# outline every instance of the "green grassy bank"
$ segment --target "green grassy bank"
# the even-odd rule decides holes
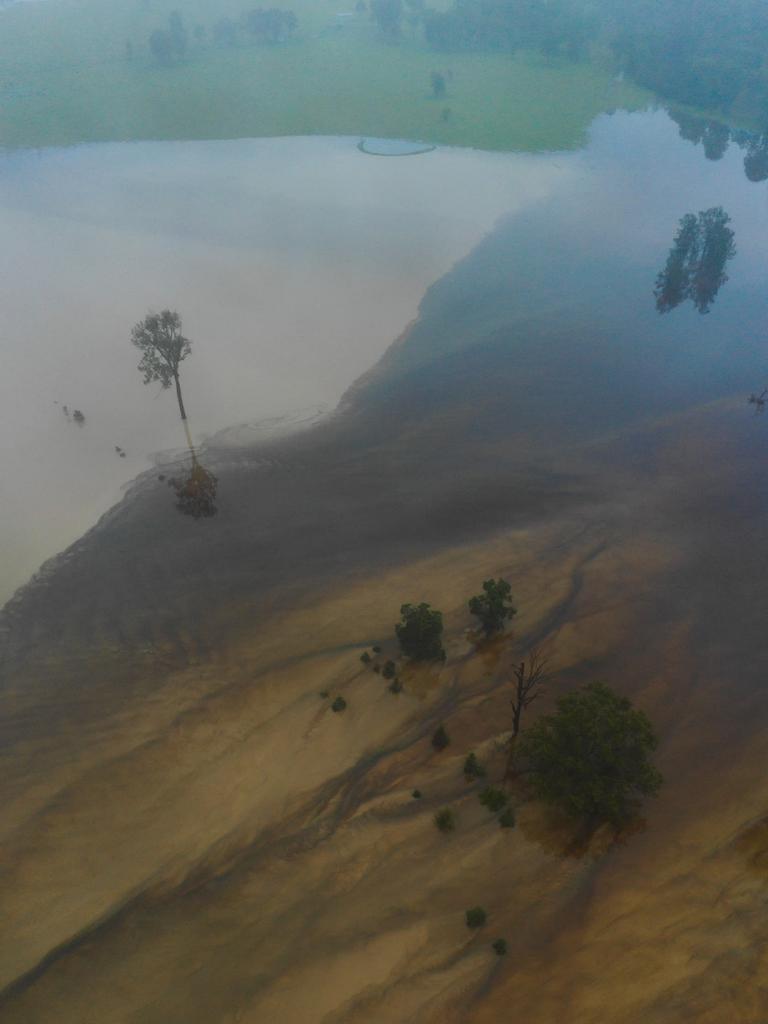
[[[285,2],[299,17],[299,33],[291,42],[276,46],[249,44],[223,48],[211,42],[210,26],[221,16],[238,17],[250,4],[213,5],[195,0],[180,7],[191,39],[186,57],[168,68],[151,61],[147,41],[153,29],[164,27],[171,7],[149,0],[47,0],[21,4],[0,11],[0,146],[56,146],[91,141],[150,139],[204,139],[315,133],[401,137],[489,149],[548,150],[579,146],[590,121],[600,112],[618,107],[635,109],[648,103],[648,93],[592,65],[547,60],[533,55],[436,54],[413,33],[394,46],[380,38],[366,13],[346,18],[340,28],[335,14],[348,6],[324,0]],[[449,73],[447,96],[436,101],[430,94],[430,74],[434,69]],[[193,30],[198,23],[206,28],[206,39],[195,41]]]

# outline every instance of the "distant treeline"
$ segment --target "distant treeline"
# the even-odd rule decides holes
[[[420,20],[426,42],[437,50],[515,51],[532,49],[550,57],[560,55],[576,59],[596,53],[613,60],[618,70],[667,99],[768,125],[768,3],[763,0],[600,0],[587,5],[581,0],[457,0],[445,11],[432,10],[421,0],[407,0],[404,9],[401,0],[372,0],[371,11],[385,33],[391,37],[398,35],[403,18],[410,24]]]
[[[548,0],[547,4],[539,0],[455,0],[453,7],[446,11],[425,10],[423,19],[425,40],[434,48],[442,50],[477,50],[513,52],[520,49],[539,51],[548,56],[563,55],[577,59],[585,54],[590,40],[595,34],[595,21],[569,0]]]
[[[690,105],[751,118],[768,125],[768,4],[763,0],[638,0],[619,5],[616,0],[603,0],[608,6],[606,21],[610,28],[612,49],[629,76],[665,97]]]
[[[193,37],[196,43],[203,43],[209,38],[219,46],[235,46],[239,37],[249,38],[253,41],[275,44],[287,41],[295,32],[298,26],[298,19],[293,11],[275,8],[257,7],[244,12],[237,21],[226,16],[213,23],[209,31],[204,25],[198,24],[193,28]],[[186,55],[189,47],[189,36],[181,14],[176,10],[169,16],[167,28],[155,30],[150,36],[149,47],[154,58],[160,63],[167,64]]]
[[[580,59],[596,55],[612,61],[617,70],[669,100],[768,126],[768,1],[764,0],[597,0],[587,5],[584,0],[454,0],[447,10],[434,10],[424,0],[356,0],[354,12],[369,15],[384,37],[395,43],[405,27],[422,36],[431,48],[442,51],[535,51],[549,57]],[[196,25],[192,34],[195,41],[233,47],[240,40],[277,44],[287,41],[298,29],[297,17],[291,10],[258,7],[245,11],[238,19],[223,17],[210,26]],[[186,55],[189,35],[178,11],[172,13],[166,27],[156,30],[150,38],[150,51],[160,63],[169,63]]]

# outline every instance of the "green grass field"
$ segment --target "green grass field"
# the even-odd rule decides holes
[[[636,109],[649,103],[648,93],[592,65],[550,61],[531,55],[437,54],[428,50],[418,37],[409,34],[396,46],[383,41],[365,13],[349,19],[337,29],[335,14],[352,6],[321,0],[277,0],[296,11],[301,25],[296,39],[282,46],[244,44],[227,49],[191,40],[195,24],[207,27],[224,15],[236,17],[255,3],[191,0],[183,5],[155,0],[45,0],[0,10],[0,144],[7,147],[61,145],[90,141],[153,139],[206,139],[315,133],[406,138],[498,150],[556,150],[579,145],[592,118],[602,111],[617,108]],[[153,29],[163,27],[173,6],[181,8],[191,39],[185,61],[169,68],[154,65],[146,43]],[[430,96],[429,72],[436,69],[449,72],[448,96],[437,101]],[[133,59],[126,58],[126,41],[133,45]]]

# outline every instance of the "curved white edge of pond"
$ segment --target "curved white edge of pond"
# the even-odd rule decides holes
[[[434,151],[437,147],[431,144],[406,140],[373,138],[374,139],[361,139],[356,147],[364,154],[376,156],[409,156],[425,154]]]

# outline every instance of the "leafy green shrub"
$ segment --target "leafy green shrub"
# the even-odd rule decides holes
[[[516,610],[510,601],[511,585],[501,578],[497,580],[492,579],[484,581],[482,585],[484,593],[471,598],[468,603],[470,613],[479,619],[481,626],[487,637],[503,629],[505,622],[516,614]]]
[[[420,799],[422,798],[422,794],[420,790],[418,789],[414,789],[411,794],[414,799]]]
[[[403,604],[400,610],[401,622],[394,627],[403,652],[414,661],[432,661],[445,659],[445,652],[442,646],[443,620],[442,613],[432,609],[428,603],[422,603],[417,606],[410,604]]]
[[[396,677],[390,684],[388,688],[391,693],[396,694],[400,693],[403,689],[403,685],[401,681]]]
[[[558,699],[556,713],[541,717],[519,741],[518,754],[530,765],[532,786],[540,798],[560,807],[572,816],[594,822],[603,821],[619,826],[632,816],[641,796],[656,794],[662,783],[662,777],[648,757],[658,744],[650,722],[644,713],[633,708],[629,700],[620,696],[603,684],[596,683]]]
[[[449,808],[445,808],[436,813],[434,820],[437,828],[443,832],[449,832],[455,830],[455,817],[453,811]]]
[[[360,661],[364,664],[370,664],[371,660],[371,656],[367,650],[360,656]]]
[[[375,654],[380,654],[382,649],[380,645],[375,645],[371,648]]]
[[[480,792],[479,797],[480,802],[493,813],[496,814],[504,808],[508,801],[507,795],[503,790],[489,786]]]
[[[498,820],[501,828],[511,828],[515,827],[516,820],[514,811],[511,807],[507,807],[500,815]]]
[[[443,724],[441,724],[434,733],[431,742],[435,750],[440,751],[444,750],[450,744],[450,738]]]
[[[507,943],[505,939],[499,938],[493,942],[492,947],[496,954],[499,956],[506,954],[507,950]]]
[[[467,780],[477,779],[485,776],[486,772],[478,760],[474,752],[471,752],[467,757],[464,763],[463,772]]]
[[[487,917],[485,909],[479,906],[477,906],[466,911],[465,915],[467,927],[472,928],[477,928],[482,926],[486,923]]]
[[[396,674],[396,666],[394,661],[388,660],[384,665],[382,672],[384,678],[389,679],[393,679]]]
[[[336,713],[344,711],[347,707],[347,703],[345,699],[341,696],[337,696],[333,702],[331,706],[331,710]]]

